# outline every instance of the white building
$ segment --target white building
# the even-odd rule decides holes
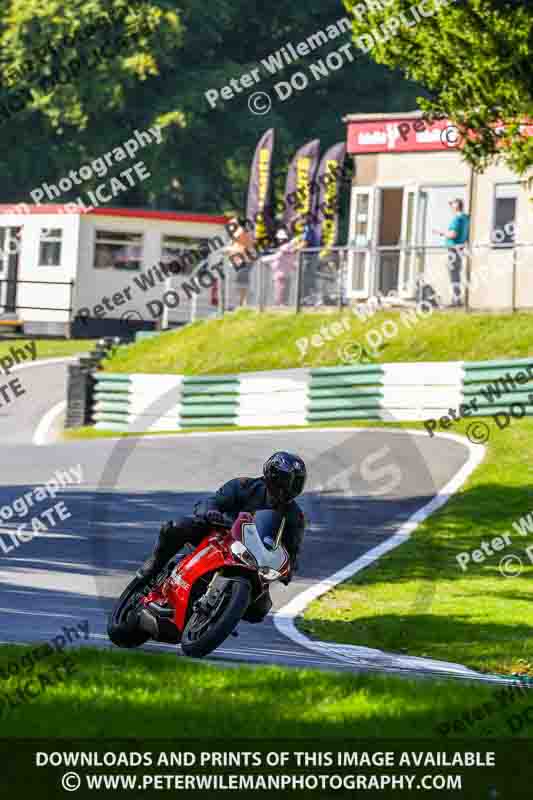
[[[217,264],[216,249],[229,240],[224,228],[228,220],[223,216],[118,208],[97,208],[87,213],[74,212],[71,205],[0,205],[0,320],[16,319],[23,322],[25,333],[86,336],[123,333],[127,324],[133,327],[152,327],[161,321],[175,323],[189,321],[192,307],[202,316],[216,312],[216,288],[211,288],[205,274],[201,291],[180,289],[184,282],[191,282],[191,274],[200,263]],[[160,267],[181,259],[182,269],[178,277],[166,278]],[[155,303],[170,289],[165,312]]]
[[[501,162],[495,163],[482,173],[476,174],[462,158],[460,133],[447,119],[428,124],[419,111],[401,114],[351,114],[344,118],[347,128],[347,153],[354,163],[354,180],[351,193],[349,242],[361,252],[352,253],[347,290],[348,297],[354,301],[378,294],[391,294],[407,300],[415,298],[417,281],[422,275],[444,301],[449,303],[451,292],[447,247],[439,231],[446,231],[451,220],[449,200],[460,197],[470,218],[469,254],[466,259],[469,307],[480,310],[533,309],[533,169],[521,177]],[[533,124],[523,126],[524,134],[533,136]]]

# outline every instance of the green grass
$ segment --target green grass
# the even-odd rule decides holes
[[[458,495],[416,531],[411,540],[347,583],[312,604],[300,624],[305,631],[314,637],[460,662],[477,669],[505,674],[516,672],[533,674],[533,627],[530,623],[533,596],[533,566],[528,561],[520,578],[503,578],[498,569],[499,557],[494,556],[461,572],[455,557],[512,528],[512,522],[533,510],[533,497],[526,488],[533,485],[533,420],[522,420],[499,432],[492,421],[488,456]],[[346,341],[364,342],[364,334],[387,319],[397,320],[400,334],[385,342],[379,361],[455,360],[477,360],[526,357],[533,352],[533,316],[526,314],[504,315],[436,313],[407,330],[396,312],[379,313],[364,324],[347,312],[351,329],[318,347],[310,346],[307,356],[301,360],[295,340],[318,333],[323,325],[341,319],[340,313],[263,314],[242,310],[217,321],[203,322],[122,349],[106,363],[106,369],[117,372],[221,373],[339,363],[339,350]],[[523,549],[532,542],[516,537],[516,546],[506,548],[500,556]],[[466,423],[455,424],[453,432],[465,431]]]
[[[514,672],[533,675],[533,566],[523,551],[533,543],[533,532],[525,537],[513,532],[512,523],[533,510],[533,419],[517,420],[501,432],[488,418],[491,434],[486,458],[463,487],[444,507],[416,529],[410,540],[309,606],[299,624],[312,637],[458,662],[479,670],[507,674]],[[479,548],[482,541],[489,541],[507,531],[511,532],[512,545],[479,563],[470,562],[467,572],[462,572],[455,558],[458,553]],[[520,577],[504,578],[498,567],[501,557],[518,552],[525,567]],[[454,426],[453,432],[465,431],[466,421]]]
[[[372,737],[421,737],[442,736],[444,730],[436,727],[462,716],[465,711],[497,699],[496,687],[447,681],[405,680],[398,677],[269,667],[220,667],[177,658],[172,654],[131,652],[84,649],[69,653],[75,669],[61,682],[48,688],[32,701],[3,711],[4,737],[124,737],[188,739],[216,736],[220,738],[249,737],[315,737],[319,729],[321,740]],[[485,736],[490,728],[494,736],[510,734],[506,719],[512,712],[503,703],[499,703],[488,720],[477,722],[467,728],[450,725],[446,735]],[[30,647],[2,646],[0,650],[0,670],[29,651]],[[3,684],[2,696],[20,686],[21,678],[12,677]],[[33,672],[44,673],[57,655],[38,662]],[[525,704],[518,693],[513,705]]]
[[[92,349],[93,341],[85,339],[81,340],[51,339],[35,339],[37,350],[37,359],[40,359],[73,355],[87,352]],[[7,356],[11,347],[23,348],[26,342],[33,341],[29,337],[0,340],[0,357]]]
[[[379,362],[411,361],[480,360],[502,357],[525,357],[533,352],[533,314],[496,315],[436,312],[408,327],[400,320],[400,311],[381,312],[363,324],[352,312],[310,313],[259,313],[249,310],[240,310],[219,320],[199,321],[182,329],[120,348],[104,365],[105,371],[130,373],[209,374],[231,374],[250,371],[338,365],[342,363],[344,346],[350,343],[365,344],[366,334],[387,320],[396,321],[399,333],[393,338],[385,340],[375,360]],[[336,337],[330,329],[331,324],[346,319],[349,328]],[[314,347],[310,338],[319,334],[324,325],[328,326],[321,347]],[[309,347],[304,357],[295,342],[305,337],[309,339]]]

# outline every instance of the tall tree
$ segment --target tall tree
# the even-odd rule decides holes
[[[175,58],[174,52],[182,45],[182,30],[177,13],[171,9],[163,9],[149,0],[131,6],[122,0],[8,0],[8,8],[0,20],[0,123],[2,200],[25,200],[33,187],[45,181],[55,181],[69,170],[119,145],[133,130],[126,123],[134,103],[135,91]],[[136,125],[147,126],[153,121],[153,109],[135,110]],[[184,124],[177,111],[165,123]]]
[[[356,0],[343,0],[352,17],[355,42],[379,63],[402,70],[405,76],[420,83],[427,92],[419,98],[420,107],[430,115],[449,116],[464,133],[464,156],[475,168],[482,169],[500,153],[507,163],[519,172],[523,172],[533,165],[533,136],[527,136],[520,124],[533,119],[533,0],[437,0],[416,4],[409,0],[395,0],[386,3],[368,3],[372,10]],[[419,9],[418,20],[413,9]]]
[[[44,182],[55,183],[71,169],[101,155],[131,136],[132,131],[158,124],[164,127],[164,143],[145,148],[141,154],[152,177],[120,196],[120,204],[206,211],[243,210],[250,161],[259,136],[269,127],[276,127],[276,186],[281,189],[287,164],[297,148],[310,138],[320,138],[324,148],[345,137],[344,113],[360,111],[397,111],[414,107],[417,87],[353,49],[354,61],[345,58],[341,68],[316,81],[309,67],[350,42],[349,19],[345,32],[270,75],[261,61],[322,31],[348,15],[337,0],[307,0],[305,5],[283,0],[274,5],[263,0],[148,0],[128,5],[126,0],[8,0],[9,10],[0,23],[0,77],[6,92],[31,91],[31,99],[2,126],[0,109],[0,179],[2,201],[27,201],[30,190]],[[210,89],[220,89],[256,68],[260,82],[211,108],[204,94]],[[276,95],[275,84],[289,81],[297,71],[307,75],[310,85],[303,91],[295,90],[284,102]],[[273,102],[271,111],[263,116],[252,113],[247,102],[254,91],[268,92]],[[109,46],[107,20],[130,39]],[[31,70],[31,62],[43,67]]]

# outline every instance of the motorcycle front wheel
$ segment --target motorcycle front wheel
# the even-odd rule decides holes
[[[242,618],[250,603],[251,591],[251,586],[248,580],[240,578],[235,578],[229,583],[222,596],[216,608],[208,615],[202,610],[194,611],[190,617],[184,629],[181,641],[182,652],[189,657],[201,658],[214,650],[230,635]]]

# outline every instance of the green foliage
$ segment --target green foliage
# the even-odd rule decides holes
[[[260,0],[193,0],[185,4],[172,0],[146,0],[130,5],[123,0],[11,0],[0,24],[0,143],[6,156],[0,163],[3,202],[28,201],[29,191],[45,182],[55,183],[68,172],[118,146],[136,130],[144,130],[156,123],[164,128],[164,143],[143,150],[142,158],[152,177],[120,196],[119,204],[213,212],[243,210],[250,161],[258,137],[269,127],[276,127],[276,170],[282,174],[296,149],[308,139],[320,138],[324,148],[345,137],[344,112],[412,109],[416,90],[395,73],[371,62],[364,54],[319,82],[311,79],[309,87],[283,102],[277,100],[272,86],[301,69],[309,74],[309,65],[351,40],[348,32],[269,78],[263,68],[257,89],[268,91],[274,98],[273,110],[266,116],[254,116],[247,107],[252,88],[212,110],[203,94],[210,89],[224,86],[291,41],[294,45],[347,15],[337,0],[313,0],[300,7],[287,0],[266,7]],[[29,98],[19,112],[6,119],[1,100],[16,91]],[[117,46],[110,45],[107,30],[107,21],[116,33]],[[61,198],[65,202],[75,200],[80,191],[75,189]],[[100,179],[84,183],[83,191],[94,190]],[[101,28],[92,36],[90,26],[100,19]],[[283,174],[276,183],[281,192]]]
[[[345,0],[345,7],[354,15],[353,28],[356,42],[361,36],[379,32],[370,54],[377,62],[402,70],[407,77],[423,85],[428,95],[419,98],[421,108],[431,115],[441,114],[451,118],[464,132],[475,131],[475,136],[465,136],[464,155],[476,169],[482,169],[501,152],[507,164],[521,173],[533,164],[533,139],[520,132],[520,122],[533,118],[533,4],[529,0],[432,0],[424,5],[427,10],[438,10],[411,27],[413,0],[396,0],[365,14],[358,13],[356,0]],[[389,26],[393,17],[398,18],[403,12],[405,21],[394,35],[390,35]],[[499,121],[504,123],[503,129],[494,128]]]

